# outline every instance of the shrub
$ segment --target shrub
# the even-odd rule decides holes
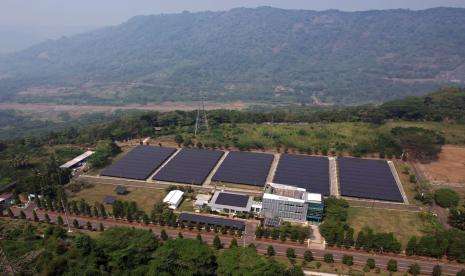
[[[392,259],[390,259],[387,264],[387,270],[391,272],[396,272],[397,270],[397,261]]]
[[[220,239],[218,236],[219,235],[215,235],[213,242],[213,245],[216,250],[217,248],[217,250],[222,248],[221,240]]]
[[[418,276],[416,275],[420,274],[420,266],[416,263],[409,265],[408,273],[413,274],[411,275]]]
[[[314,260],[312,252],[310,250],[306,250],[304,253],[304,259],[306,262],[310,262]]]
[[[447,208],[453,207],[457,206],[460,199],[458,193],[450,189],[444,188],[442,189],[438,189],[434,194],[434,199],[436,203],[442,207]]]
[[[324,261],[327,263],[334,263],[334,259],[332,254],[328,253],[324,255]]]
[[[271,246],[268,246],[267,250],[267,254],[270,258],[271,257],[275,255],[275,251],[273,246],[269,245]]]
[[[342,262],[344,264],[349,265],[347,266],[352,266],[353,264],[353,256],[345,255],[343,255]]]
[[[374,269],[376,267],[375,262],[376,261],[372,258],[368,258],[366,262],[366,266],[370,269]]]
[[[286,251],[286,255],[288,259],[292,259],[296,258],[295,250],[291,248],[288,248]]]

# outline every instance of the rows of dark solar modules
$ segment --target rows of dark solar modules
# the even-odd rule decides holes
[[[247,195],[237,194],[231,193],[227,193],[221,192],[223,193],[219,193],[217,198],[216,199],[215,204],[232,206],[241,207],[245,208],[246,207],[249,200],[249,196]]]
[[[244,229],[246,224],[242,221],[235,220],[231,219],[227,219],[218,217],[207,216],[188,213],[181,213],[179,217],[179,221],[186,222],[200,223],[218,226],[222,226],[240,229]]]
[[[145,180],[164,162],[177,150],[173,148],[146,146],[138,146],[116,161],[101,173],[102,176],[108,176],[141,180]]]
[[[341,193],[342,196],[354,197],[390,201],[403,202],[403,199],[398,187],[387,162],[382,160],[373,160],[353,158],[338,158],[339,177]]]
[[[224,153],[223,151],[196,149],[184,148],[165,165],[153,178],[153,179],[157,180],[182,183],[201,185],[207,177]]]
[[[282,154],[277,167],[273,181],[274,183],[290,185],[305,188],[308,192],[319,193],[325,195],[329,195],[330,191],[329,186],[330,186],[329,179],[329,161],[327,157],[308,156],[300,155]]]
[[[266,181],[267,176],[274,157],[272,154],[266,154],[246,152],[230,152],[221,165],[211,180],[217,181],[258,186],[264,186]]]

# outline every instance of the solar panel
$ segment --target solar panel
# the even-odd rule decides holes
[[[374,160],[354,158],[338,158],[339,176],[341,195],[344,196],[381,200],[403,202],[403,199],[393,175],[386,161],[382,160]]]
[[[179,217],[179,221],[186,222],[190,222],[207,224],[211,225],[222,226],[240,229],[244,229],[246,224],[242,221],[217,217],[200,215],[188,213],[181,213]]]
[[[279,161],[274,177],[273,182],[275,183],[296,186],[300,188],[305,188],[308,192],[315,193],[319,193],[326,196],[330,194],[329,183],[329,161],[327,157],[308,156],[302,155],[282,154]]]
[[[107,176],[142,180],[146,179],[177,150],[173,148],[146,146],[138,146],[116,161],[101,173],[102,176]]]
[[[230,152],[225,159],[211,180],[217,181],[258,186],[264,186],[274,157],[272,154],[266,154],[246,152]]]
[[[223,151],[209,150],[184,148],[165,165],[153,178],[156,180],[174,182],[192,184],[201,185],[207,177],[224,153]]]
[[[230,193],[220,192],[217,197],[215,203],[215,204],[232,206],[245,208],[247,205],[250,197],[247,195],[238,194]]]

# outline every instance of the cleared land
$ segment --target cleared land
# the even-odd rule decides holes
[[[99,202],[103,202],[103,198],[107,195],[111,195],[116,197],[117,199],[127,201],[135,201],[139,207],[147,212],[151,211],[154,204],[158,202],[162,201],[166,193],[164,189],[155,189],[137,188],[129,187],[127,188],[128,192],[126,195],[117,195],[113,190],[117,187],[113,185],[103,184],[98,184],[90,188],[84,189],[74,194],[69,200],[80,200],[81,198],[85,200],[89,203]],[[106,208],[111,208],[108,204]]]
[[[432,231],[435,227],[439,227],[440,224],[435,217],[422,213],[392,210],[355,207],[350,207],[348,214],[348,222],[354,229],[357,234],[363,227],[367,226],[371,228],[376,232],[393,232],[395,237],[399,239],[405,247],[411,236],[421,236],[426,232]]]
[[[415,199],[416,192],[415,188],[417,184],[410,182],[409,175],[406,171],[406,170],[410,169],[409,168],[407,164],[400,160],[393,160],[396,169],[402,184],[405,193],[410,204],[421,205],[423,205],[423,203]]]
[[[461,183],[465,184],[465,147],[461,147],[452,145],[444,145],[440,154],[438,160],[427,164],[420,164],[420,167],[430,180],[438,181],[442,181],[450,183]]]

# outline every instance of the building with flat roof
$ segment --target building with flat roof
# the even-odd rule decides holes
[[[308,193],[304,188],[300,188],[293,186],[272,183],[266,184],[264,195],[263,193],[262,211],[261,213],[264,218],[280,218],[284,220],[287,220],[304,222],[308,220],[313,220],[320,221],[322,217],[324,204],[322,194]]]
[[[163,200],[164,203],[168,204],[168,207],[173,210],[177,208],[181,202],[183,197],[184,192],[183,192],[179,190],[173,190],[169,192]]]
[[[253,201],[253,197],[248,195],[238,193],[217,191],[212,197],[208,205],[213,211],[228,213],[246,212],[250,212],[252,205]]]

